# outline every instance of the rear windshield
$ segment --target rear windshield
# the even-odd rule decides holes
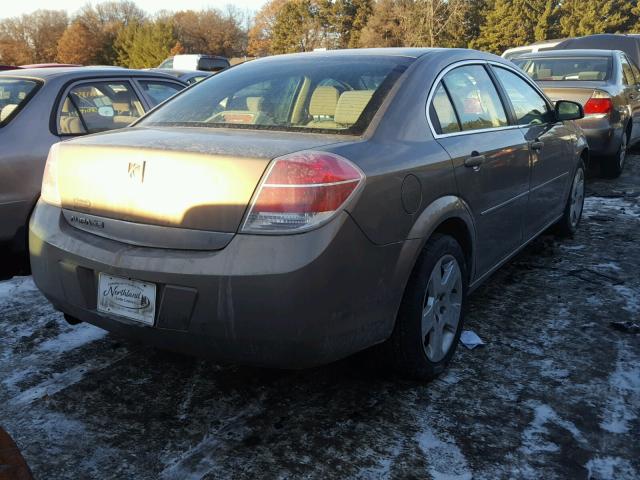
[[[319,132],[359,135],[366,129],[388,92],[414,59],[404,57],[345,56],[330,58],[312,56],[283,61],[261,61],[249,62],[227,70],[181,93],[142,120],[138,125],[153,126],[184,126]]]
[[[40,84],[34,80],[10,78],[0,78],[0,127],[4,126],[12,120],[18,112],[29,100]]]
[[[610,78],[612,65],[611,58],[605,57],[557,57],[555,58],[517,58],[512,61],[527,73],[532,79],[540,81],[604,81]]]

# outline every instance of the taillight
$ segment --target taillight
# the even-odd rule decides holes
[[[61,201],[58,183],[58,157],[59,143],[55,143],[50,149],[46,163],[43,178],[41,190],[41,197],[43,201],[55,206],[61,206]]]
[[[337,213],[364,179],[363,173],[353,164],[344,158],[331,153],[306,151],[280,157],[274,160],[258,189],[242,228],[242,232],[261,233],[295,233],[313,228],[327,221]]]
[[[595,90],[589,100],[585,103],[584,107],[584,111],[585,115],[606,114],[610,113],[613,109],[613,105],[612,100],[609,94],[603,91],[599,90]]]

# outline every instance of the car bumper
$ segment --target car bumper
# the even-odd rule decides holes
[[[222,361],[270,367],[302,368],[331,362],[384,340],[391,332],[404,286],[397,284],[397,261],[403,245],[374,246],[346,212],[322,227],[303,234],[282,236],[236,235],[225,249],[217,251],[181,251],[132,246],[90,234],[70,226],[58,208],[39,202],[30,222],[30,252],[34,282],[56,308],[72,316],[123,336],[159,347]],[[98,312],[96,308],[98,272],[150,282],[157,284],[155,325],[148,326]]]
[[[622,138],[623,128],[622,124],[617,125],[611,122],[608,117],[589,116],[582,119],[577,122],[585,133],[591,154],[594,156],[607,156],[616,154],[619,150]]]

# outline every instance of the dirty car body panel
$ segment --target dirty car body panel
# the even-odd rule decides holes
[[[421,49],[367,49],[278,56],[246,63],[184,91],[127,130],[91,136],[58,145],[51,153],[59,180],[46,189],[30,223],[30,249],[34,281],[50,301],[67,315],[158,346],[226,361],[273,367],[300,368],[330,362],[384,341],[390,336],[408,280],[425,243],[436,232],[450,232],[464,248],[471,289],[563,214],[574,170],[587,152],[586,141],[573,122],[558,122],[550,118],[538,124],[536,139],[530,139],[532,127],[520,124],[493,68],[502,68],[526,81],[551,111],[552,105],[526,76],[497,56],[466,50]],[[286,186],[293,170],[277,170],[285,158],[318,158],[346,167],[358,180],[325,181],[338,195],[344,186],[352,188],[330,216],[321,216],[307,229],[297,217],[286,224],[255,212],[263,200]],[[504,110],[504,125],[485,127],[476,102],[461,100],[473,117],[470,130],[446,135],[433,125],[431,111],[437,86],[448,72],[471,66],[483,78]],[[97,308],[105,275],[155,286],[155,315],[150,325]],[[541,198],[531,195],[531,164],[538,163],[539,186],[551,185],[556,203],[544,205],[546,217],[540,223]],[[300,70],[298,82],[285,83],[293,101],[272,101],[262,88]],[[388,77],[374,75],[317,77],[307,71],[345,72],[350,64],[350,75],[367,65],[389,65]],[[219,105],[192,123],[185,113],[203,105]],[[532,142],[542,136],[550,162],[537,162],[542,153]],[[485,164],[464,166],[472,155],[484,156]],[[286,103],[288,125],[276,123]],[[285,208],[280,216],[289,222],[289,211]],[[172,233],[181,231],[180,241]]]

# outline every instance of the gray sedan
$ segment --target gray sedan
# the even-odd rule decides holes
[[[569,99],[582,103],[586,117],[578,122],[586,134],[592,155],[600,159],[603,173],[610,177],[618,177],[623,169],[628,147],[640,139],[640,70],[624,52],[612,50],[579,50],[557,50],[520,56],[513,61],[535,80],[552,100]]]
[[[44,166],[49,149],[54,143],[86,134],[111,130],[128,126],[147,111],[184,88],[186,84],[169,75],[133,70],[91,67],[24,69],[0,72],[0,184],[0,249],[9,249],[17,254],[26,251],[26,228],[29,216],[39,196]]]
[[[379,354],[406,375],[424,379],[436,377],[452,358],[462,329],[466,295],[552,224],[563,234],[572,234],[580,223],[584,194],[584,161],[589,157],[586,139],[572,120],[582,118],[581,105],[558,100],[555,107],[524,73],[502,58],[470,50],[422,49],[365,49],[275,56],[242,64],[186,89],[127,130],[91,136],[52,146],[47,163],[41,198],[30,222],[30,248],[34,282],[70,322],[84,321],[162,347],[246,364],[300,368],[326,363],[381,343]]]

